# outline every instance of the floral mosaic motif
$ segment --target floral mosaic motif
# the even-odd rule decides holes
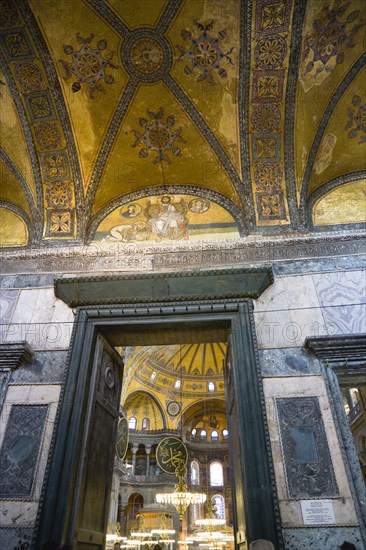
[[[53,152],[49,153],[43,154],[42,159],[42,165],[44,173],[44,178],[47,179],[60,178],[64,178],[68,177],[68,165],[66,157],[64,152]]]
[[[71,222],[72,224],[71,215],[71,211],[66,211],[64,212],[51,212],[50,219],[50,233],[55,234],[66,234],[64,233],[71,234]]]
[[[39,123],[35,128],[35,133],[37,140],[38,144],[44,149],[52,149],[56,148],[60,146],[61,139],[61,135],[59,130],[56,124],[47,122],[48,123]]]
[[[274,0],[257,0],[256,5],[256,33],[265,34],[270,34],[274,32],[283,32],[288,30],[290,10],[290,3],[288,0],[282,1]]]
[[[97,92],[105,93],[105,89],[100,80],[109,85],[115,82],[114,77],[110,74],[106,74],[106,68],[119,69],[118,65],[113,64],[112,60],[115,54],[113,51],[108,53],[103,57],[102,52],[106,50],[107,46],[107,41],[103,39],[97,42],[97,46],[93,49],[90,45],[94,37],[93,33],[89,37],[83,38],[77,32],[76,38],[81,47],[78,51],[75,51],[72,45],[63,45],[65,54],[70,55],[72,59],[71,64],[61,59],[60,62],[65,70],[64,80],[68,80],[73,77],[77,77],[72,86],[73,93],[81,89],[81,84],[85,83],[88,87],[88,95],[92,100]]]
[[[46,191],[46,195],[47,205],[50,207],[61,208],[70,207],[72,195],[70,186],[67,184],[58,182],[47,184]]]
[[[144,37],[135,41],[132,45],[130,55],[132,63],[139,72],[146,74],[153,74],[162,66],[164,54],[161,46],[155,39]]]
[[[14,5],[13,5],[7,0],[0,0],[0,27],[5,28],[13,27],[17,25],[18,21],[18,14],[16,10]]]
[[[227,77],[227,71],[221,65],[221,61],[226,60],[230,65],[234,65],[230,56],[234,48],[233,47],[226,51],[222,51],[221,41],[225,39],[227,35],[226,30],[220,30],[216,36],[212,36],[209,32],[213,29],[214,23],[212,19],[207,25],[203,25],[195,19],[194,24],[200,32],[199,36],[194,36],[192,32],[188,30],[182,30],[181,35],[182,39],[190,43],[188,49],[178,45],[176,46],[180,52],[179,60],[189,60],[190,64],[185,66],[185,74],[192,74],[194,70],[201,72],[196,81],[206,81],[212,85],[216,85],[213,76],[213,71],[216,71],[219,77],[223,78]]]
[[[278,70],[276,71],[256,71],[253,78],[253,100],[259,102],[274,102],[282,100],[283,82],[283,70]]]
[[[284,209],[283,204],[283,198],[282,193],[274,193],[270,194],[257,194],[257,204],[259,217],[261,220],[266,219],[276,219],[283,218]]]
[[[260,135],[255,134],[252,136],[253,152],[253,156],[255,161],[268,162],[274,161],[279,163],[280,149],[280,135],[268,135],[270,134]]]
[[[354,138],[360,134],[358,144],[366,142],[366,104],[362,103],[361,96],[355,95],[352,100],[352,104],[355,108],[348,108],[348,120],[344,130],[349,130],[348,135],[347,133],[348,138]]]
[[[150,152],[156,152],[157,156],[153,160],[154,164],[164,161],[171,165],[171,161],[166,152],[171,151],[176,156],[181,156],[181,149],[177,147],[176,142],[185,142],[181,135],[181,126],[173,130],[175,123],[175,117],[171,115],[167,117],[164,123],[163,118],[164,111],[162,106],[156,114],[147,109],[147,113],[150,119],[140,118],[139,123],[143,129],[142,133],[133,130],[136,140],[132,147],[143,145],[138,157],[143,158],[148,156]]]
[[[252,122],[253,126],[257,131],[265,133],[269,132],[277,131],[281,120],[281,115],[280,111],[276,105],[270,104],[263,104],[257,106],[253,112],[252,117]]]
[[[258,190],[264,191],[273,190],[277,190],[281,187],[282,181],[282,172],[281,168],[279,164],[259,164],[255,166],[254,179]]]
[[[275,35],[271,36],[266,36],[260,40],[256,46],[254,54],[255,60],[258,66],[263,69],[273,69],[279,67],[283,62],[286,56],[287,50],[287,45],[285,40],[279,35]]]
[[[39,90],[44,86],[44,80],[41,69],[34,63],[30,62],[18,62],[15,67],[15,74],[18,81],[21,86],[27,91],[32,91]]]
[[[32,48],[26,36],[21,29],[20,31],[15,31],[4,33],[3,38],[4,44],[6,48],[7,52],[9,58],[14,59],[28,58],[33,56]]]
[[[334,64],[329,62],[334,59],[336,64],[344,62],[344,53],[342,49],[354,47],[354,36],[363,25],[356,23],[361,10],[354,10],[346,16],[345,15],[351,3],[337,2],[333,7],[325,6],[322,10],[319,18],[314,20],[312,31],[304,37],[303,60],[306,64],[305,73],[309,73],[314,72],[316,75],[323,71],[332,71]]]
[[[48,120],[55,118],[55,115],[51,98],[48,91],[31,94],[27,94],[25,98],[27,105],[33,121]]]

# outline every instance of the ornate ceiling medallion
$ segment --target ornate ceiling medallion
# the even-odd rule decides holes
[[[133,31],[123,43],[120,52],[121,60],[128,73],[145,83],[154,83],[162,79],[165,74],[169,71],[172,65],[172,54],[170,46],[166,40],[151,29],[140,28]]]

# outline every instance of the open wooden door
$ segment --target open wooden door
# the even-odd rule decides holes
[[[104,547],[108,516],[110,495],[115,454],[115,442],[122,382],[123,366],[122,359],[100,334],[97,339],[94,361],[92,370],[88,405],[86,414],[85,425],[79,470],[75,488],[68,540],[72,542],[72,550],[102,550]]]
[[[232,484],[232,496],[234,523],[234,531],[236,539],[235,546],[241,550],[248,550],[247,541],[245,519],[245,508],[243,478],[242,465],[242,451],[240,443],[243,436],[241,432],[241,424],[239,421],[236,406],[236,401],[234,387],[234,379],[233,374],[231,345],[229,339],[224,369],[225,380],[226,410],[230,441],[230,457],[231,479],[235,481]]]

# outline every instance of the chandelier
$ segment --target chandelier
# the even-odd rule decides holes
[[[157,502],[163,504],[170,504],[174,506],[178,512],[180,521],[182,521],[183,516],[187,508],[191,504],[203,504],[206,500],[206,493],[189,492],[186,483],[183,481],[187,471],[185,465],[181,464],[176,470],[176,475],[178,478],[178,482],[173,492],[159,493],[155,497]]]

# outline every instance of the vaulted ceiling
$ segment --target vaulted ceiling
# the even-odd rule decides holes
[[[366,10],[364,0],[123,0],[0,0],[1,96],[0,191],[1,243],[6,246],[45,243],[49,245],[69,242],[196,239],[207,238],[239,238],[249,234],[283,233],[339,229],[353,230],[366,220],[366,116],[365,75]]]

